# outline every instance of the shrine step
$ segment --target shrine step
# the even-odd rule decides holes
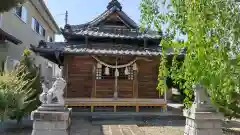
[[[84,118],[89,120],[92,121],[112,121],[116,120],[120,121],[133,120],[145,121],[156,120],[167,120],[171,121],[176,120],[183,120],[183,122],[186,118],[184,116],[178,115],[169,115],[165,114],[165,115],[149,113],[96,113],[86,114],[80,113],[82,114],[73,114],[72,117],[74,119],[80,119]]]
[[[162,120],[171,121],[179,121],[177,120],[185,121],[186,118],[181,116],[174,116],[168,117],[164,116],[166,117],[163,116],[159,117],[161,116],[156,117],[150,116],[152,117],[146,116],[133,116],[129,117],[131,116],[121,117],[116,117],[110,116],[112,117],[93,117],[89,118],[89,120],[95,122],[106,121],[110,122],[109,125],[112,122],[117,121],[115,120],[119,121],[118,124],[121,120],[122,122],[129,121],[142,121],[146,122],[153,121],[161,121],[159,120],[164,121]]]
[[[176,114],[169,112],[165,113],[161,112],[156,113],[152,112],[119,112],[86,112],[73,112],[72,115],[72,117],[77,118],[86,117],[90,117],[92,119],[112,119],[131,118],[136,118],[140,117],[151,118],[170,119],[185,119],[182,114]]]

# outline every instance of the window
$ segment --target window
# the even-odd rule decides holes
[[[34,31],[35,29],[35,18],[32,18],[32,22],[31,26]]]
[[[27,9],[26,8],[22,6],[17,6],[19,7],[14,8],[14,12],[20,19],[21,17],[21,19],[23,22],[27,23]]]
[[[38,21],[34,21],[36,22],[35,29],[35,31],[38,33],[40,33],[40,30],[39,32],[40,28],[40,23],[39,25]]]
[[[39,29],[39,34],[43,36],[44,38],[45,36],[45,30],[41,25]]]
[[[15,10],[15,14],[19,16],[20,18],[22,15],[22,7],[20,6],[21,7],[16,7]]]
[[[115,79],[115,73],[116,69],[114,68],[109,68],[109,74],[107,75],[106,76],[105,71],[106,67],[102,65],[102,67],[101,68],[97,68],[96,73],[96,79]],[[119,74],[118,79],[123,80],[132,80],[134,79],[134,75],[133,66],[131,66],[127,67],[128,70],[128,74],[125,73],[126,68],[118,68],[118,70]]]
[[[96,79],[102,79],[102,68],[97,68],[96,71]]]
[[[43,33],[43,27],[39,25],[39,34],[42,35]]]
[[[45,37],[46,35],[46,31],[42,26],[42,36]]]
[[[40,31],[40,25],[38,21],[34,18],[32,18],[32,28],[35,32],[40,33],[39,29]]]
[[[42,36],[45,37],[46,34],[46,30],[42,27],[44,26],[41,26],[39,22],[34,18],[32,16],[32,25],[31,26],[33,30]]]

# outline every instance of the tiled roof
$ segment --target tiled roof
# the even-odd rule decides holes
[[[71,25],[67,24],[62,31],[64,35],[69,35],[64,37],[69,38],[71,38],[72,35],[83,36],[97,37],[108,38],[112,38],[131,39],[145,39],[143,38],[152,39],[157,39],[157,40],[161,39],[161,34],[157,32],[148,30],[149,31],[144,32],[140,32],[138,25],[123,11],[121,9],[121,4],[116,0],[112,0],[109,4],[106,10],[100,15],[91,21],[84,24],[75,25]],[[121,20],[126,24],[127,28],[122,29],[116,27],[110,28],[99,26],[98,24],[106,19],[114,13],[117,13]]]
[[[39,54],[49,59],[56,59],[51,56],[53,56],[57,53],[65,54],[88,55],[111,55],[138,56],[161,56],[162,54],[161,48],[160,46],[156,47],[145,48],[136,46],[126,45],[117,45],[110,48],[112,49],[107,49],[101,46],[102,45],[97,46],[93,46],[89,47],[84,44],[73,44],[62,42],[41,42],[38,47],[31,45],[30,49],[37,53],[41,53]],[[185,53],[186,55],[187,48],[185,47],[180,50],[180,54],[177,55],[180,57],[184,57]],[[167,55],[174,55],[172,51],[168,51]]]
[[[119,49],[121,50],[117,49],[113,49],[115,48],[109,49],[104,49],[88,48],[76,48],[66,47],[65,49],[64,47],[64,52],[67,53],[72,53],[89,54],[98,54],[115,55],[128,55],[145,56],[157,56],[161,55],[160,49],[159,51],[157,50],[153,51],[155,50],[141,49],[135,50]]]
[[[119,0],[113,0],[110,2],[109,3],[107,7],[107,9],[111,9],[112,7],[116,7],[120,10],[122,10],[122,6],[121,5],[118,1]]]
[[[75,35],[86,36],[102,37],[111,38],[115,38],[132,39],[145,39],[143,38],[152,39],[160,39],[161,37],[160,35],[156,34],[146,34],[135,32],[131,32],[131,31],[124,33],[116,33],[108,32],[100,30],[98,31],[94,30],[90,30],[86,29],[87,30],[79,30],[78,32],[74,32]]]
[[[128,55],[147,56],[156,56],[161,55],[160,47],[144,48],[140,48],[136,46],[126,45],[112,46],[111,49],[107,49],[103,47],[99,46],[94,46],[88,47],[87,48],[85,44],[79,44],[77,45],[69,44],[62,42],[57,42],[53,43],[46,43],[43,45],[40,44],[38,47],[31,45],[31,49],[36,52],[55,52],[57,51],[65,53],[84,54],[97,54],[116,55]]]
[[[111,8],[106,10],[101,14],[89,22],[88,22],[84,24],[76,25],[70,25],[72,30],[74,31],[75,30],[84,28],[89,27],[95,27],[95,25],[96,25],[100,22],[104,20],[109,16],[115,12],[117,11],[120,17],[125,21],[133,28],[135,29],[138,28],[138,25],[129,17],[128,16],[124,11],[120,10],[119,9],[118,7],[114,6]]]

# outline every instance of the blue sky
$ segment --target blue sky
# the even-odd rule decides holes
[[[64,14],[66,10],[69,12],[68,23],[71,24],[80,24],[85,23],[93,19],[106,10],[107,5],[110,0],[45,0],[48,7],[54,18],[60,27],[63,27],[65,23],[64,18]],[[141,0],[118,0],[120,1],[123,7],[123,11],[129,15],[136,23],[139,23],[140,19],[140,10],[139,8]],[[56,41],[63,41],[63,40],[62,36],[56,36]]]

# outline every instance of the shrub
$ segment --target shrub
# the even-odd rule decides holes
[[[40,94],[42,90],[41,88],[40,77],[40,71],[38,67],[34,64],[34,60],[31,56],[31,51],[27,49],[25,49],[21,60],[20,63],[19,67],[16,67],[16,72],[18,72],[18,76],[20,77],[20,76],[24,75],[22,78],[24,81],[31,80],[31,82],[27,87],[29,88],[24,90],[28,91],[28,89],[31,89],[31,92],[26,95],[25,98],[26,101],[32,101],[28,104],[27,104],[22,108],[16,111],[10,115],[11,120],[12,119],[16,119],[19,123],[25,115],[30,115],[31,112],[36,109],[40,104],[39,98],[38,97]],[[21,68],[21,67],[25,67],[26,68]]]
[[[9,116],[15,113],[16,112],[18,112],[23,109],[34,101],[34,99],[30,100],[28,100],[28,96],[33,94],[35,91],[30,87],[33,81],[29,79],[29,80],[24,79],[27,74],[21,74],[20,76],[19,72],[14,71],[12,72],[3,72],[0,77],[0,116],[2,121]],[[19,66],[18,71],[24,70],[25,67],[20,67]],[[20,121],[20,119],[17,120]]]

